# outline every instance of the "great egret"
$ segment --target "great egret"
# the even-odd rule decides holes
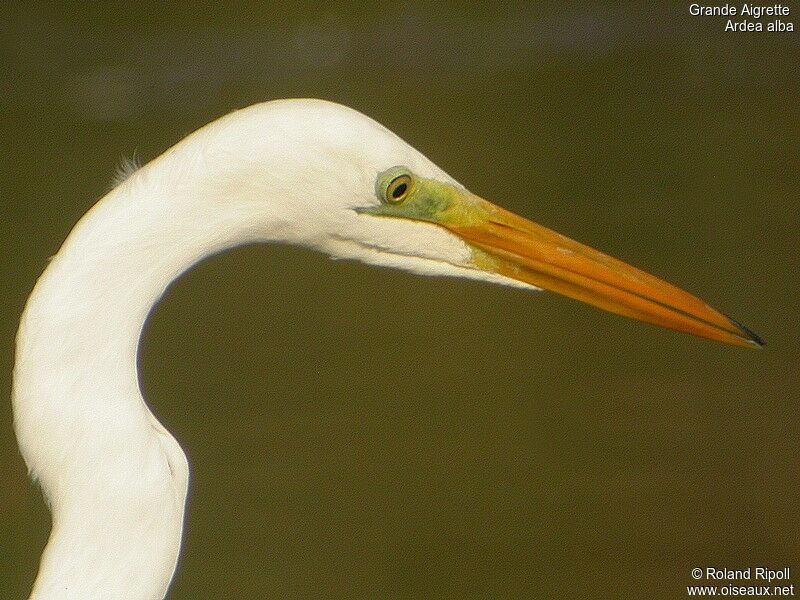
[[[31,476],[39,482],[52,511],[52,527],[31,598],[159,599],[165,596],[179,556],[189,472],[186,456],[177,442],[151,413],[140,392],[137,370],[137,347],[145,319],[170,282],[206,256],[249,242],[286,242],[313,248],[329,255],[431,275],[456,276],[531,289],[546,288],[616,313],[729,344],[757,347],[763,343],[757,336],[687,292],[478,198],[387,129],[352,109],[319,100],[282,100],[256,105],[227,115],[197,131],[120,183],[79,221],[37,283],[27,303],[18,333],[13,396],[16,435]]]

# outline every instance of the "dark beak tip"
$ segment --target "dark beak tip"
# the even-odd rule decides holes
[[[764,347],[766,343],[764,339],[746,326],[727,315],[724,316],[732,323],[744,334],[743,337],[750,343],[752,347],[760,349]]]

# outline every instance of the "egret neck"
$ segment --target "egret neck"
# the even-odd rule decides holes
[[[186,169],[184,148],[145,168],[112,191],[80,221],[41,277],[26,307],[18,336],[14,402],[15,425],[21,450],[51,505],[53,525],[31,598],[163,598],[176,566],[180,545],[189,471],[185,455],[175,440],[151,413],[141,395],[137,372],[137,346],[148,313],[171,282],[201,258],[252,240],[252,223],[266,224],[262,208],[257,219],[241,206],[234,210],[209,210],[210,204],[196,201],[215,187],[213,167],[199,164]]]

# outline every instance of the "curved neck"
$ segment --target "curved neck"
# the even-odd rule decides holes
[[[173,574],[179,550],[189,470],[181,448],[151,414],[140,394],[137,370],[137,346],[148,313],[172,281],[203,257],[254,239],[253,217],[247,203],[199,202],[200,190],[208,196],[208,177],[200,169],[180,180],[195,182],[190,186],[175,182],[169,154],[140,171],[101,200],[75,227],[36,285],[26,307],[18,335],[14,382],[15,426],[22,454],[52,506],[53,527],[31,598],[162,598]]]

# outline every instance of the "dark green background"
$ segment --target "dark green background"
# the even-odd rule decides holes
[[[389,127],[478,194],[675,282],[750,325],[770,343],[761,353],[727,347],[626,321],[551,295],[536,295],[457,280],[425,279],[326,258],[285,246],[245,248],[207,261],[176,283],[152,316],[141,349],[142,384],[153,409],[187,450],[193,469],[186,540],[170,598],[535,598],[684,597],[692,566],[800,568],[798,378],[798,198],[800,91],[798,34],[723,34],[724,19],[689,17],[688,2],[669,4],[516,4],[465,10],[457,4],[247,5],[229,2],[165,10],[145,3],[5,5],[0,20],[0,189],[3,265],[0,305],[0,597],[21,599],[29,592],[49,527],[49,516],[16,450],[9,407],[14,333],[27,294],[75,221],[106,191],[119,158],[135,153],[147,162],[199,126],[235,108],[277,97],[321,97],[353,106]],[[790,2],[795,29],[800,25],[800,8]]]

